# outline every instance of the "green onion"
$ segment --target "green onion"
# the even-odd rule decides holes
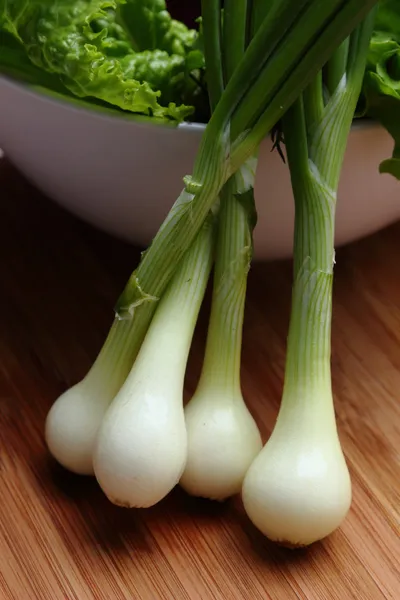
[[[243,321],[248,273],[252,257],[252,233],[256,220],[253,189],[257,159],[251,158],[228,180],[222,191],[211,311],[204,362],[199,384],[185,411],[188,440],[188,455],[186,467],[180,482],[181,486],[188,492],[194,495],[221,500],[239,492],[247,469],[262,447],[261,437],[257,427],[243,400],[240,381],[240,369]],[[226,0],[224,5],[223,48],[224,63],[215,74],[215,83],[208,77],[211,98],[218,98],[223,67],[225,80],[229,81],[246,48],[248,31],[247,26],[252,15],[247,0]],[[207,16],[212,2],[204,1],[203,6],[203,18]],[[220,23],[215,23],[215,34],[211,39],[218,38]],[[206,58],[208,42],[205,38]]]
[[[213,261],[214,235],[213,218],[211,214],[201,229],[190,249],[186,254],[158,306],[135,362],[126,380],[104,416],[97,435],[93,456],[94,473],[103,491],[113,503],[127,507],[148,507],[160,501],[179,482],[187,459],[187,438],[183,405],[183,390],[186,365],[194,329]]]
[[[335,263],[334,244],[334,224],[338,184],[347,141],[361,87],[374,17],[372,12],[366,19],[336,51],[326,66],[284,116],[283,129],[295,201],[294,278],[284,386],[281,408],[272,435],[249,469],[244,481],[242,494],[245,510],[255,525],[270,539],[291,546],[304,546],[325,537],[338,527],[346,515],[351,503],[351,481],[337,433],[333,403],[330,364],[333,268]]]

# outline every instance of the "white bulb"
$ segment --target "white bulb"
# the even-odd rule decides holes
[[[188,458],[180,484],[187,492],[193,495],[212,499],[221,500],[240,492],[244,476],[251,462],[261,449],[262,443],[259,431],[240,394],[237,394],[235,398],[227,397],[224,391],[212,390],[207,386],[198,390],[186,407],[185,414],[188,439]]]
[[[203,230],[190,250],[159,304],[135,362],[129,375],[106,413],[98,433],[94,454],[94,465],[95,475],[103,491],[113,503],[128,507],[149,507],[163,499],[179,481],[185,466],[187,455],[187,439],[183,403],[183,390],[187,359],[198,313],[212,263],[212,229]]]
[[[181,394],[176,395],[172,389],[168,392],[168,382],[160,383],[155,374],[141,380],[137,372],[137,377],[129,378],[107,412],[99,431],[94,454],[95,475],[101,487],[109,499],[115,504],[127,507],[148,507],[154,505],[167,495],[178,482],[185,465],[187,445],[184,417]]]
[[[250,467],[243,482],[242,497],[245,511],[255,526],[270,539],[285,545],[295,547],[306,546],[327,536],[340,526],[350,507],[351,501],[351,483],[348,469],[340,445],[332,415],[325,418],[317,410],[313,419],[303,413],[303,420],[299,411],[296,418],[286,421],[283,414],[270,439]]]
[[[107,394],[103,395],[92,388],[83,380],[69,389],[58,398],[52,406],[46,418],[45,431],[45,438],[50,452],[59,463],[72,472],[84,475],[93,475],[93,451],[96,435],[102,419],[111,399]]]

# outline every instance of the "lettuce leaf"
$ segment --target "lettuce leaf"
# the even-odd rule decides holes
[[[175,54],[183,56],[190,52],[195,44],[197,36],[196,31],[188,29],[184,24],[173,19],[166,9],[166,5],[165,0],[129,0],[119,5],[119,15],[129,33],[134,49],[138,51],[157,49],[163,50],[170,54]]]
[[[188,28],[181,22],[173,19],[167,10],[165,0],[126,0],[118,5],[118,21],[122,23],[131,43],[132,48],[137,52],[138,60],[145,69],[146,59],[149,66],[148,81],[154,82],[162,92],[162,96],[169,97],[169,95],[159,82],[153,64],[157,67],[157,60],[164,61],[166,56],[170,56],[176,62],[175,78],[170,84],[173,90],[178,89],[184,101],[198,104],[201,94],[201,89],[191,77],[194,72],[200,79],[204,66],[204,57],[200,37],[197,31]],[[208,103],[208,96],[203,93],[204,99]],[[180,60],[181,68],[177,67]],[[143,60],[139,57],[144,54]],[[153,53],[154,60],[150,57]]]
[[[41,0],[0,0],[0,70],[20,77],[25,81],[33,81],[41,73],[52,78],[47,80],[49,87],[59,92],[64,89],[78,98],[94,99],[124,110],[165,120],[181,121],[193,113],[193,105],[181,103],[183,98],[194,101],[198,88],[191,75],[194,69],[201,68],[202,55],[195,47],[197,33],[186,28],[183,24],[173,21],[167,12],[163,0],[156,0],[153,12],[150,3],[139,3],[133,0]],[[139,14],[142,30],[153,31],[153,39],[160,40],[161,47],[144,47],[145,36],[140,47],[134,40],[132,29],[126,29],[124,19],[119,19],[121,8],[128,17],[127,22],[131,23],[134,14]],[[147,12],[140,12],[138,4],[148,4]],[[156,18],[162,12],[163,19]]]
[[[380,164],[379,170],[383,173],[389,173],[400,180],[400,0],[381,0],[379,4],[375,24],[375,29],[370,44],[368,59],[359,106],[359,116],[368,116],[380,122],[387,130],[394,139],[394,148],[392,157],[385,160]]]
[[[12,35],[4,31],[0,31],[0,63],[2,72],[7,75],[17,78],[37,87],[41,87],[64,94],[69,94],[68,90],[64,87],[57,77],[44,71],[33,64],[28,57],[25,50],[18,40]]]

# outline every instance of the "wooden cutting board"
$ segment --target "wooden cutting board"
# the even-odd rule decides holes
[[[138,257],[138,251],[84,225],[35,192],[4,160],[0,162],[0,596],[2,600],[123,600],[214,600],[323,600],[327,599],[358,600],[400,599],[400,231],[400,224],[338,252],[334,299],[332,370],[339,430],[352,475],[354,496],[351,512],[339,531],[305,551],[287,551],[268,543],[248,522],[238,499],[221,504],[191,499],[178,489],[155,508],[139,511],[116,508],[107,501],[93,479],[73,476],[51,462],[43,441],[43,421],[52,402],[68,386],[80,379],[87,371],[103,341],[112,316],[112,306]],[[269,435],[277,413],[282,385],[292,268],[286,263],[255,265],[250,276],[243,348],[243,384],[245,395],[265,438]],[[188,370],[186,393],[192,393],[198,376],[207,322],[204,309],[197,330]]]

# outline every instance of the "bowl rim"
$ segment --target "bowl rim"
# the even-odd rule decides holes
[[[111,124],[117,120],[136,127],[145,128],[156,126],[163,130],[177,131],[182,130],[190,134],[196,134],[203,133],[206,127],[206,123],[184,121],[178,124],[158,121],[150,117],[134,113],[128,113],[97,105],[91,105],[73,97],[67,99],[62,95],[39,86],[19,81],[12,77],[4,73],[0,73],[0,85],[3,84],[32,96],[41,102],[52,105],[56,105],[65,110],[81,114],[85,113],[91,118],[105,121]],[[379,122],[369,118],[353,119],[352,129],[374,129],[382,127]]]
[[[67,99],[62,95],[39,86],[19,81],[6,74],[0,73],[0,83],[31,96],[45,104],[57,105],[64,109],[81,114],[86,112],[90,117],[111,122],[118,121],[145,128],[157,126],[161,129],[174,131],[179,130],[184,130],[188,132],[201,133],[205,130],[206,123],[184,121],[177,124],[164,121],[158,121],[151,117],[134,113],[129,113],[93,104],[85,103],[78,98],[71,97]]]

